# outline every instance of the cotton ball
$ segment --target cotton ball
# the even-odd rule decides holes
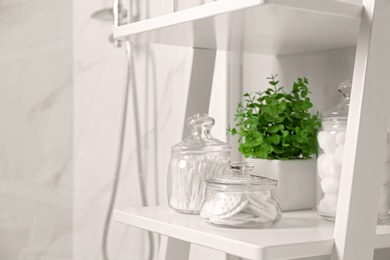
[[[337,147],[334,153],[335,157],[337,162],[342,165],[343,163],[344,149],[344,145],[340,145],[342,146]]]
[[[341,171],[341,166],[337,161],[334,155],[332,154],[324,154],[324,158],[321,160],[320,171],[319,170],[320,177],[321,179],[326,178],[331,178],[340,179]]]
[[[337,209],[338,197],[337,195],[333,195],[325,194],[324,198],[324,202],[328,210],[328,214],[332,215],[330,216],[335,216],[336,214]]]
[[[323,213],[330,216],[335,216],[336,214],[337,208],[338,196],[336,195],[325,194],[325,195],[320,202],[317,209],[321,213]]]
[[[326,153],[332,153],[337,147],[337,145],[335,141],[335,134],[325,131],[322,131],[318,133],[318,137],[317,137],[320,148],[322,148],[325,152]]]
[[[317,210],[321,215],[321,213],[324,214],[328,211],[326,207],[325,208],[326,204],[325,206],[324,201],[322,198],[321,200],[317,205]]]
[[[382,175],[381,183],[384,185],[387,185],[385,184],[389,183],[390,179],[390,163],[388,162],[384,164]]]
[[[317,138],[318,140],[319,146],[323,149],[326,145],[326,144],[331,137],[330,133],[326,131],[320,131],[318,134]]]
[[[339,180],[332,178],[326,178],[321,181],[321,186],[322,190],[325,194],[329,194],[338,195],[339,188],[339,184],[340,184]]]
[[[342,146],[340,145],[344,145],[345,142],[346,132],[344,131],[340,132],[339,131],[336,135],[335,140],[336,144]]]
[[[380,189],[379,206],[378,211],[381,216],[388,214],[389,210],[389,189],[387,186],[383,185],[382,185]]]

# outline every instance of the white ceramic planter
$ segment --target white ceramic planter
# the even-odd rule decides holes
[[[272,160],[248,158],[247,161],[254,164],[254,169],[251,174],[267,177],[278,180],[277,188],[274,189],[274,194],[281,207],[282,211],[288,211],[308,209],[314,208],[316,203],[316,159],[296,160]]]

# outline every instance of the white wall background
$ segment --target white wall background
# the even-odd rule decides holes
[[[62,1],[58,0],[1,0],[0,5],[0,208],[0,259],[57,260],[101,260],[101,247],[104,222],[111,193],[118,139],[125,67],[125,48],[113,48],[107,39],[113,30],[110,23],[91,19],[94,12],[111,6],[111,0]],[[134,60],[141,122],[142,166],[148,205],[166,204],[166,171],[170,157],[170,147],[181,141],[192,60],[193,49],[160,45],[135,45]],[[266,88],[266,78],[271,74],[279,74],[281,83],[287,87],[298,77],[309,77],[315,109],[321,110],[338,102],[337,84],[351,77],[354,59],[354,47],[327,51],[276,57],[249,54],[241,55],[218,52],[210,111],[217,121],[214,134],[220,140],[228,140],[235,146],[234,138],[224,136],[227,123],[232,123],[233,113],[242,91],[255,91]],[[137,163],[133,102],[130,94],[126,136],[120,183],[115,208],[141,206],[138,176],[140,170]],[[108,249],[111,260],[147,260],[150,250],[144,231],[113,222],[110,229]],[[133,13],[142,19],[173,11],[173,1],[150,0],[133,7]],[[194,247],[192,259],[213,259],[218,253]],[[230,101],[230,109],[226,108],[227,104],[220,102],[226,98]],[[236,161],[240,156],[233,151],[233,157]]]
[[[0,4],[0,208],[0,259],[8,260],[21,259],[72,259],[72,205],[73,201],[71,160],[72,160],[72,93],[71,2],[58,0],[2,0]]]

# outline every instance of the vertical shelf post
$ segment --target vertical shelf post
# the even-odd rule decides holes
[[[192,67],[191,74],[187,103],[185,118],[192,116],[197,113],[204,113],[208,114],[209,109],[212,86],[214,71],[216,55],[216,50],[194,48]],[[190,134],[190,129],[184,125],[183,135],[183,139],[187,138]]]
[[[364,8],[358,41],[353,79],[353,83],[350,108],[347,129],[347,134],[339,197],[335,227],[335,248],[331,260],[342,260],[373,259],[378,209],[379,187],[384,168],[385,156],[386,131],[388,124],[389,113],[390,87],[388,87],[390,66],[390,34],[388,28],[390,21],[390,2],[386,0],[364,0]]]

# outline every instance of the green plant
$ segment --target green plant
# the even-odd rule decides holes
[[[235,128],[228,128],[227,131],[233,135],[239,135],[239,151],[246,157],[270,159],[289,159],[310,158],[311,155],[316,153],[316,137],[320,124],[318,112],[314,115],[309,114],[309,110],[313,105],[308,95],[310,93],[307,86],[308,82],[307,78],[298,78],[294,84],[290,93],[286,93],[282,87],[278,87],[277,75],[272,75],[268,79],[270,84],[274,88],[269,88],[263,92],[257,92],[253,95],[248,93],[244,93],[245,105],[240,102],[237,107],[236,113],[234,119],[236,123]]]

